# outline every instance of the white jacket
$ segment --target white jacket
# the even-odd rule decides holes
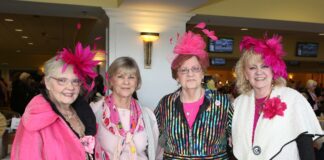
[[[286,103],[287,108],[284,112],[284,116],[276,116],[271,119],[263,118],[263,114],[262,112],[255,128],[254,143],[252,147],[252,131],[254,119],[255,103],[255,96],[253,90],[247,94],[243,94],[236,98],[234,102],[234,111],[232,124],[233,151],[236,158],[240,160],[267,160],[271,159],[284,160],[299,160],[298,148],[295,140],[300,134],[305,133],[315,135],[314,139],[319,135],[323,135],[323,132],[317,119],[310,105],[304,97],[297,91],[287,87],[275,87],[271,93],[270,98],[280,96],[281,101]],[[260,153],[255,154],[255,150]]]

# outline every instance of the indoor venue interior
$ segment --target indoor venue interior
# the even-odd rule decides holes
[[[271,1],[251,0],[240,1],[234,0],[16,0],[0,0],[0,84],[1,88],[0,99],[0,144],[0,159],[10,159],[10,153],[16,130],[19,123],[19,118],[23,115],[25,107],[32,98],[40,93],[39,89],[44,86],[44,62],[55,55],[63,48],[73,48],[77,42],[82,42],[83,47],[90,46],[98,62],[95,71],[106,80],[108,67],[116,58],[126,56],[131,57],[138,63],[142,78],[142,84],[140,89],[136,91],[139,101],[145,106],[155,109],[163,96],[177,90],[180,86],[172,77],[170,68],[175,44],[181,34],[192,29],[201,22],[205,22],[207,30],[214,31],[219,40],[215,41],[204,36],[210,63],[205,74],[203,86],[208,88],[220,91],[236,98],[238,94],[235,87],[236,77],[234,68],[241,55],[240,42],[245,35],[261,38],[265,36],[281,35],[286,56],[283,58],[287,67],[287,86],[295,89],[301,93],[307,90],[306,85],[309,80],[317,81],[316,89],[319,109],[322,113],[317,116],[324,130],[324,0],[318,0],[304,1],[300,0],[290,1],[275,0]],[[156,36],[151,42],[140,37],[146,33],[150,33]],[[23,82],[24,86],[19,86],[17,82]],[[231,159],[235,159],[232,155]]]

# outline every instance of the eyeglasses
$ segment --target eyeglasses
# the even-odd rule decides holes
[[[201,72],[202,68],[201,70],[201,67],[193,67],[189,69],[188,68],[184,68],[178,69],[178,73],[182,74],[185,75],[183,74],[188,74],[190,69],[192,71],[190,72],[197,73]]]
[[[82,82],[80,81],[82,80],[77,79],[69,80],[66,78],[61,78],[49,77],[57,81],[58,84],[62,86],[66,86],[69,82],[73,85],[72,86],[76,87],[80,86]]]

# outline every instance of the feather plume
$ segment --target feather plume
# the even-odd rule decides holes
[[[286,65],[282,58],[285,54],[285,53],[281,44],[281,41],[282,37],[277,35],[275,35],[271,38],[267,38],[266,35],[264,39],[256,39],[252,37],[248,36],[243,37],[243,39],[240,44],[240,49],[241,51],[248,50],[252,50],[256,53],[261,55],[265,64],[271,67],[274,74],[274,79],[276,79],[280,77],[287,78]]]
[[[218,38],[217,35],[216,37],[214,31],[210,31],[207,29],[203,29],[202,32],[208,36],[210,38],[215,41],[219,39]]]
[[[205,22],[201,22],[199,23],[194,27],[197,28],[204,29],[206,27],[206,23]]]
[[[73,66],[73,70],[74,72],[83,83],[83,86],[89,91],[93,88],[93,84],[90,85],[90,86],[86,83],[87,79],[88,78],[89,78],[93,81],[97,74],[93,69],[100,62],[98,61],[94,61],[93,59],[95,55],[95,54],[91,52],[90,47],[90,46],[83,48],[81,43],[79,42],[78,42],[75,48],[75,52],[74,53],[69,49],[65,48],[60,52],[59,53],[58,57],[64,61],[65,63],[62,69],[62,72],[64,72],[69,64]]]

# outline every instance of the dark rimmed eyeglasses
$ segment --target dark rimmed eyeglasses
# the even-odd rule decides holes
[[[201,67],[191,67],[193,68],[188,69],[190,68],[182,68],[178,69],[178,73],[182,74],[185,75],[183,74],[188,74],[191,69],[191,72],[196,73],[200,73],[202,71]]]
[[[74,79],[70,80],[66,78],[60,78],[52,77],[53,76],[49,77],[57,81],[58,84],[62,86],[65,86],[69,83],[73,84],[71,85],[76,87],[81,86],[82,83],[81,80],[77,79]]]

